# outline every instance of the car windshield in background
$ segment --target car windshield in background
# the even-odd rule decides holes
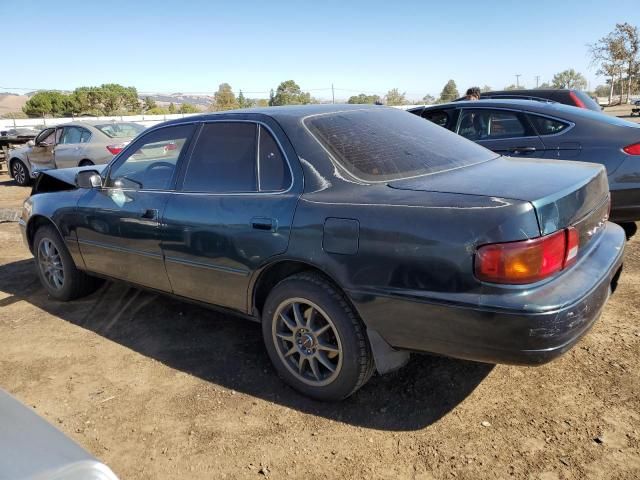
[[[103,133],[112,138],[132,138],[136,136],[140,133],[145,130],[145,127],[135,123],[108,123],[110,124],[96,125],[95,124],[95,128],[99,129]]]
[[[382,182],[435,173],[479,163],[496,158],[496,154],[485,148],[464,139],[415,115],[396,109],[381,108],[345,111],[331,114],[309,116],[304,123],[316,138],[351,175],[363,181]]]

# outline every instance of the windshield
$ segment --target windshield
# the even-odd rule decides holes
[[[140,133],[145,130],[145,127],[135,123],[108,123],[110,124],[96,125],[94,126],[103,133],[112,138],[131,138],[135,137]]]
[[[497,157],[495,153],[411,113],[396,109],[381,107],[311,116],[305,119],[305,124],[317,139],[347,171],[360,180],[377,182],[394,180],[439,172],[487,161]]]

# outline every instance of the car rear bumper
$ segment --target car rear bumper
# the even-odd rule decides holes
[[[368,328],[377,331],[388,344],[397,349],[435,353],[458,358],[487,362],[532,365],[545,363],[566,352],[586,333],[599,317],[611,291],[615,289],[621,269],[626,236],[619,226],[608,223],[599,240],[577,264],[550,282],[528,288],[505,288],[501,295],[475,294],[475,303],[469,303],[470,294],[461,294],[465,301],[443,303],[426,296],[424,292],[399,292],[375,295],[371,292],[349,291],[350,296]]]
[[[611,210],[610,217],[611,221],[618,223],[640,221],[640,188],[631,188],[633,189],[615,190],[611,190]]]

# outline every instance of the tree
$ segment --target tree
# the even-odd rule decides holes
[[[28,100],[23,108],[23,112],[30,117],[40,117],[48,115],[53,116],[69,116],[75,114],[78,110],[77,105],[72,96],[56,91],[39,91]]]
[[[200,111],[195,105],[188,103],[183,103],[180,107],[180,113],[184,114],[191,113],[197,113]]]
[[[424,96],[422,100],[424,104],[434,104],[436,101],[435,97],[429,94],[428,94]]]
[[[577,72],[573,69],[568,69],[554,75],[552,81],[552,87],[559,89],[573,89],[584,90],[587,86],[587,82],[585,78],[581,73]]]
[[[390,106],[399,105],[403,105],[407,104],[406,96],[405,92],[401,93],[397,88],[392,88],[394,89],[389,90],[385,96],[385,104]]]
[[[510,84],[510,85],[504,87],[504,90],[521,90],[525,89],[525,87],[521,85]]]
[[[311,95],[307,92],[302,92],[300,87],[292,80],[288,80],[283,82],[278,86],[274,95],[271,96],[270,106],[307,104],[311,103]]]
[[[622,43],[623,60],[626,67],[627,81],[627,94],[626,101],[628,104],[634,77],[638,74],[638,65],[640,61],[638,58],[638,54],[640,50],[640,35],[637,27],[631,25],[625,22],[621,24],[616,24],[616,32]]]
[[[177,110],[173,102],[171,102],[168,107],[168,110],[169,114],[175,114]]]
[[[481,89],[481,93],[484,93],[492,91],[492,87],[488,85],[484,85]]]
[[[595,88],[594,92],[597,97],[605,97],[609,95],[610,87],[607,85],[599,85]]]
[[[103,93],[100,87],[80,87],[75,89],[72,95],[75,97],[79,114],[90,114],[99,116],[104,114],[102,104]]]
[[[452,78],[445,85],[440,95],[439,103],[444,103],[449,102],[454,100],[460,96],[455,82]]]
[[[163,107],[160,107],[156,106],[145,113],[152,115],[165,115],[169,113],[168,109]]]
[[[609,103],[611,105],[616,81],[615,77],[619,75],[620,86],[622,86],[622,78],[625,59],[625,45],[624,39],[618,31],[613,31],[593,44],[589,45],[590,54],[592,59],[591,64],[598,67],[596,74],[607,76],[609,85]],[[620,89],[620,94],[622,99],[622,89]]]
[[[255,102],[258,107],[265,107],[270,106],[270,101],[266,99],[259,99]]]
[[[147,111],[157,107],[155,100],[148,96],[144,98],[144,103],[143,101],[144,106],[144,110]]]
[[[543,82],[543,83],[539,85],[536,89],[551,89],[553,88],[551,84],[547,82]]]
[[[239,92],[238,98],[238,102],[239,108],[249,108],[253,106],[255,102],[251,99],[245,97],[241,89]]]
[[[234,109],[238,108],[238,103],[234,93],[233,92],[231,86],[227,83],[223,83],[219,85],[218,91],[214,95],[214,101],[211,107],[212,110],[217,111],[221,111]]]
[[[127,87],[117,84],[104,84],[100,86],[103,110],[105,115],[113,115],[119,113],[138,113],[140,110],[140,103],[138,97],[137,90],[133,87]]]
[[[362,93],[357,95],[352,96],[348,99],[347,103],[352,104],[375,104],[376,102],[380,102],[381,98],[377,95],[367,95]]]

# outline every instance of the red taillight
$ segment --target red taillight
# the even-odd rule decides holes
[[[173,143],[169,143],[164,146],[164,150],[166,151],[170,151],[177,150],[177,146],[176,144],[172,142]]]
[[[584,103],[578,96],[575,92],[571,91],[569,93],[570,98],[574,101],[576,107],[582,108],[586,108],[585,104]]]
[[[118,154],[119,153],[123,150],[126,145],[127,144],[123,143],[121,144],[117,144],[109,145],[106,147],[109,152],[114,155]]]
[[[475,264],[476,276],[481,280],[494,283],[513,284],[524,284],[536,282],[552,275],[575,262],[579,247],[579,236],[577,230],[571,227],[553,234],[531,240],[485,245],[479,248],[476,255]]]
[[[624,152],[630,155],[640,155],[640,143],[637,143],[626,146],[623,149]]]

